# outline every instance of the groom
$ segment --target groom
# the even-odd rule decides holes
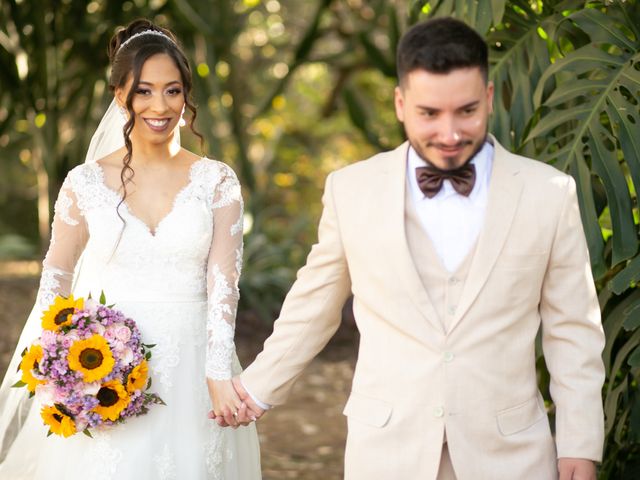
[[[344,477],[351,480],[394,479],[595,479],[595,462],[602,458],[603,416],[600,392],[605,374],[601,358],[604,339],[573,179],[547,165],[510,153],[486,132],[495,88],[488,80],[487,44],[476,32],[457,20],[441,17],[412,27],[401,40],[397,55],[399,83],[395,92],[395,109],[409,140],[397,148],[328,175],[318,239],[288,296],[263,351],[234,384],[249,407],[261,414],[253,399],[272,405],[284,404],[297,377],[339,327],[342,306],[349,295],[354,295],[354,311],[361,338],[351,393],[343,413],[349,418]],[[551,431],[542,397],[537,388],[534,341],[540,326],[555,408],[555,437]]]

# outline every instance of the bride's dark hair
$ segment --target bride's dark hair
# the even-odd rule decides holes
[[[196,108],[191,99],[192,81],[192,74],[187,59],[174,34],[167,29],[160,27],[145,19],[138,19],[121,29],[111,38],[108,51],[111,64],[111,73],[109,81],[109,88],[113,93],[118,88],[123,88],[131,76],[132,84],[126,98],[126,107],[129,113],[129,118],[123,128],[124,139],[127,152],[123,159],[123,165],[120,176],[123,193],[122,199],[118,207],[125,201],[127,195],[126,184],[132,180],[135,173],[130,164],[132,160],[132,144],[130,138],[130,134],[135,124],[135,116],[132,106],[132,101],[139,84],[142,67],[151,56],[158,54],[166,54],[171,58],[180,72],[186,109],[191,112],[189,126],[192,131],[200,140],[200,145],[202,150],[204,140],[202,135],[195,129],[194,124],[197,114]],[[134,36],[145,31],[157,31],[164,35],[149,34]]]

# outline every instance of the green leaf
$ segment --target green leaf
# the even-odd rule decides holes
[[[626,317],[624,321],[623,326],[626,331],[632,331],[640,327],[640,301],[624,311]]]
[[[630,366],[635,367],[640,367],[640,346],[639,346],[637,347],[636,347],[632,354],[630,356],[627,362]]]
[[[638,442],[640,441],[640,396],[636,395],[634,401],[631,406],[631,412],[629,418],[629,429],[630,433],[631,441]]]
[[[622,302],[615,298],[615,305],[612,309],[608,304],[601,304],[601,307],[605,313],[603,319],[603,327],[606,339],[607,339],[602,356],[608,378],[614,379],[618,368],[624,362],[617,357],[621,347],[619,342],[616,342],[620,335],[624,334],[623,329],[624,322],[627,317],[626,312],[634,308],[635,305],[640,303],[640,289],[635,289],[623,297]],[[613,387],[614,382],[609,380],[607,392]]]
[[[501,23],[504,15],[506,4],[506,0],[491,0],[491,4],[492,18],[493,25],[497,25]]]
[[[598,279],[605,275],[608,269],[604,257],[604,241],[596,212],[595,203],[593,193],[591,175],[583,157],[579,157],[571,166],[570,171],[576,182],[578,200],[581,207],[580,210],[582,223],[584,228],[590,255],[591,266],[594,277]]]
[[[604,148],[604,142],[600,141],[605,135],[601,134],[599,140],[590,135],[588,142],[591,155],[592,168],[604,183],[608,201],[614,233],[612,239],[613,243],[612,260],[613,265],[632,257],[638,250],[636,227],[633,220],[631,198],[623,172],[616,157],[616,151],[610,151]],[[603,129],[597,125],[591,130],[595,133],[599,130],[603,133]]]
[[[621,271],[609,282],[608,286],[614,293],[619,294],[623,292],[629,287],[632,282],[638,282],[640,279],[640,256],[637,256],[627,264],[625,268]]]
[[[628,389],[628,385],[626,379],[609,392],[605,398],[604,402],[605,424],[605,434],[608,435],[615,425],[616,415],[620,396]]]
[[[93,438],[91,433],[88,428],[85,428],[83,431],[83,433],[87,436],[91,438]]]
[[[484,35],[489,29],[493,21],[492,8],[493,10],[493,0],[483,0],[476,2],[469,2],[471,9],[471,14],[474,18],[474,25],[477,31]]]
[[[99,298],[99,303],[103,305],[106,305],[106,297],[104,291],[101,291],[100,300]]]
[[[21,381],[22,380],[18,381],[11,386],[13,388],[19,388],[27,386],[27,384],[23,382]]]

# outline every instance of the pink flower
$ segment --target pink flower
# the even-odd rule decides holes
[[[52,405],[57,402],[56,395],[56,391],[55,386],[49,383],[44,383],[42,384],[38,384],[35,389],[36,397],[42,405]]]
[[[125,345],[120,343],[116,349],[117,355],[122,365],[128,365],[132,363],[134,359],[134,355],[131,349]]]
[[[70,348],[73,343],[80,339],[80,338],[76,330],[72,330],[65,334],[62,338],[62,344],[66,349]]]
[[[120,324],[116,325],[115,324],[114,335],[115,333],[115,338],[119,341],[125,343],[129,341],[131,337],[131,331],[127,326]]]
[[[88,298],[84,300],[84,310],[88,310],[89,311],[93,314],[97,311],[97,309],[100,305],[100,303],[94,299],[92,298]]]
[[[99,323],[93,323],[91,327],[92,332],[99,335],[104,336],[106,330],[104,326]]]
[[[56,332],[49,330],[43,330],[40,339],[40,344],[46,348],[48,346],[55,345],[58,334]]]
[[[56,403],[63,403],[66,398],[64,391],[58,388],[52,383],[44,383],[36,386],[35,395],[39,402],[43,405],[52,405]]]

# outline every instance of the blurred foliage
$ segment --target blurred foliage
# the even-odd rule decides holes
[[[258,310],[270,322],[314,239],[324,179],[329,171],[368,156],[380,148],[401,142],[403,136],[390,106],[393,98],[393,54],[372,56],[372,52],[391,52],[399,35],[399,6],[387,1],[220,0],[50,1],[3,0],[0,6],[0,144],[3,176],[0,181],[0,238],[9,235],[10,245],[22,238],[23,252],[43,250],[47,247],[52,204],[66,171],[83,161],[88,141],[111,98],[106,83],[108,73],[107,42],[117,27],[143,16],[172,29],[182,41],[194,71],[194,97],[198,107],[197,127],[206,139],[205,154],[233,165],[244,187],[248,230],[246,234],[247,256],[242,283],[242,307]],[[196,138],[184,129],[183,144],[194,151],[200,151]]]
[[[127,1],[85,0],[3,0],[0,4],[0,145],[3,174],[0,178],[0,251],[26,256],[40,240],[46,247],[51,204],[63,177],[70,167],[83,161],[88,140],[111,97],[105,86],[107,67],[106,44],[116,27],[142,15],[174,30],[183,43],[194,68],[195,98],[199,106],[197,126],[206,138],[206,154],[232,164],[243,183],[246,205],[245,264],[242,280],[242,305],[271,320],[314,238],[323,184],[327,172],[397,145],[404,137],[393,110],[394,52],[401,33],[418,20],[449,14],[465,20],[487,36],[490,47],[491,77],[496,89],[491,131],[510,149],[555,165],[575,178],[608,340],[604,355],[608,375],[604,391],[607,443],[600,478],[637,478],[640,461],[640,397],[637,386],[640,363],[640,318],[637,187],[640,183],[639,101],[640,97],[640,8],[637,0],[582,1],[432,0],[131,0]],[[543,358],[538,358],[541,386],[549,401]],[[184,144],[198,152],[197,140],[184,130]]]

